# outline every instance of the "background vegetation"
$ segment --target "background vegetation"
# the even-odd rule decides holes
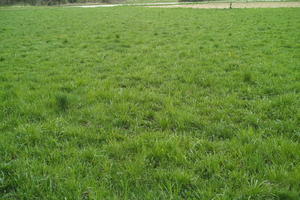
[[[300,16],[299,8],[211,10],[126,7],[84,9],[80,8],[8,7],[0,10],[0,199],[192,199],[264,199],[289,199],[298,200],[300,196],[300,132],[299,127],[300,111],[300,69],[299,44]]]
[[[122,0],[0,0],[0,5],[47,5],[51,6],[52,5],[57,5],[73,3],[120,3],[124,1]]]
[[[112,3],[147,3],[152,2],[150,3],[161,2],[178,2],[176,1],[183,2],[219,2],[217,1],[224,2],[246,2],[257,1],[255,0],[0,0],[0,6],[15,5],[23,6],[26,5],[50,5],[48,6],[54,5],[75,4],[83,4],[105,3],[103,4]],[[281,1],[291,1],[289,0],[278,0]],[[291,0],[294,1],[300,1],[298,0]],[[260,0],[263,1],[265,0]],[[266,0],[269,1],[271,0]]]

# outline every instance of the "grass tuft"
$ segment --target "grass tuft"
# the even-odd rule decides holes
[[[252,72],[247,72],[243,74],[243,81],[247,83],[252,83],[253,81],[253,77],[251,73]]]
[[[59,112],[64,112],[68,110],[70,105],[70,101],[67,95],[63,94],[57,94],[59,95],[55,96],[55,101],[57,108]]]

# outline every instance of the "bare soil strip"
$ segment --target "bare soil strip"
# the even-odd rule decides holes
[[[103,7],[107,7],[124,6],[141,6],[158,5],[175,5],[186,4],[190,4],[188,3],[192,4],[194,2],[158,2],[154,3],[140,3],[118,4],[94,4],[86,5],[88,4],[82,5],[77,5],[73,6],[71,5],[69,6],[75,7],[90,8]]]
[[[300,7],[300,2],[250,2],[248,3],[232,3],[231,8],[271,8],[290,7]],[[170,8],[193,8],[212,9],[221,9],[230,8],[230,3],[207,3],[203,4],[199,4],[183,5],[174,5],[154,6],[148,6],[146,7],[151,7]]]

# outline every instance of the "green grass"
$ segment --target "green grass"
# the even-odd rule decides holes
[[[296,200],[300,198],[300,132],[299,128],[300,114],[300,44],[300,8],[272,9],[238,9],[210,10],[125,7],[85,9],[79,8],[19,8],[9,7],[0,9],[0,199],[150,199],[213,199],[217,200],[276,199]]]

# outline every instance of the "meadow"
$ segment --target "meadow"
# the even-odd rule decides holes
[[[263,200],[295,200],[300,199],[300,59],[300,8],[203,10],[176,8],[172,9],[129,7],[92,8],[0,7],[0,199],[54,199],[140,199]]]

